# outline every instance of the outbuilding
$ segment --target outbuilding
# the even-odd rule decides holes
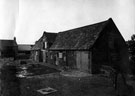
[[[59,32],[54,43],[53,44],[49,49],[53,58],[51,58],[54,63],[53,64],[63,67],[63,68],[66,67],[70,69],[77,69],[83,71],[85,71],[91,73],[99,73],[102,65],[106,65],[113,66],[113,67],[118,65],[124,70],[125,70],[127,65],[128,65],[128,51],[127,46],[125,41],[115,24],[111,18],[108,20],[94,24],[81,27],[65,31],[61,32]]]
[[[0,42],[0,58],[16,58],[17,52],[18,50],[18,46],[16,42],[16,38],[13,39],[15,40],[1,39]]]
[[[48,47],[49,49],[50,47],[53,43],[54,42],[57,35],[57,33],[45,32],[45,30],[42,36],[41,36],[39,40],[35,42],[34,46],[31,48],[31,57],[34,61],[39,62],[46,62],[47,64],[48,61],[48,56],[49,58],[48,54],[49,55],[48,51]]]
[[[31,53],[31,49],[33,45],[27,44],[18,44],[18,57],[17,55],[18,59],[30,59]]]

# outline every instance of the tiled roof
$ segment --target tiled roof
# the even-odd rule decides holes
[[[50,50],[86,50],[91,48],[95,42],[96,40],[97,39],[104,28],[108,23],[110,21],[112,21],[112,19],[108,19],[108,20],[98,23],[90,25],[85,26],[78,28],[73,29],[61,32],[59,32],[57,37],[55,41],[51,47]]]

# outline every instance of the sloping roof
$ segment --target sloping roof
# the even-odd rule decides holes
[[[108,23],[110,21],[112,21],[112,19],[108,19],[108,20],[98,23],[82,27],[73,29],[72,30],[68,30],[63,32],[59,32],[57,37],[55,41],[51,47],[50,50],[85,50],[90,49],[95,42],[97,38],[98,38],[100,33]]]
[[[18,51],[30,51],[32,47],[32,45],[19,44],[18,47]]]
[[[1,40],[0,41],[0,50],[3,50],[3,48],[8,47],[17,46],[17,45],[16,41],[12,40],[8,40],[4,39],[6,40],[3,39]]]
[[[36,50],[41,49],[43,48],[43,44],[42,43],[44,39],[50,43],[53,43],[54,42],[57,35],[57,33],[54,33],[44,32],[40,39],[39,40],[35,42],[35,44],[32,48],[32,50]]]

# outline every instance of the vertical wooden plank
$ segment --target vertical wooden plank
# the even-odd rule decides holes
[[[46,54],[45,50],[42,51],[43,55],[43,62],[46,62],[46,56],[45,52]]]
[[[38,61],[38,51],[35,51],[35,61]]]
[[[87,52],[83,51],[81,53],[81,60],[80,58],[81,62],[81,69],[84,71],[88,71],[88,50]]]
[[[93,51],[89,52],[89,71],[92,75],[92,52]]]
[[[80,61],[80,52],[78,50],[76,53],[76,60],[77,68],[80,69],[81,68]]]

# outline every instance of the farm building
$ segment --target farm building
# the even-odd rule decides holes
[[[16,41],[15,37],[14,40],[8,40],[4,39],[0,40],[0,57],[3,58],[9,58],[10,57],[15,58],[17,54],[18,46],[16,42]]]
[[[27,44],[18,44],[18,59],[30,59],[31,51],[31,49],[33,45]]]
[[[47,62],[49,53],[48,52],[48,48],[50,48],[50,47],[53,43],[57,35],[57,33],[54,33],[44,32],[40,39],[39,40],[35,42],[35,44],[32,48],[32,50],[31,55],[33,56],[31,56],[34,61],[39,62]]]
[[[59,32],[54,43],[53,44],[49,49],[51,53],[51,58],[54,64],[66,68],[64,67],[71,69],[77,69],[91,73],[99,73],[102,65],[108,65],[113,66],[118,65],[123,67],[123,69],[125,68],[124,65],[125,67],[128,63],[128,50],[125,41],[120,33],[118,29],[111,18],[108,20],[94,24],[82,27],[69,30],[63,32]]]

